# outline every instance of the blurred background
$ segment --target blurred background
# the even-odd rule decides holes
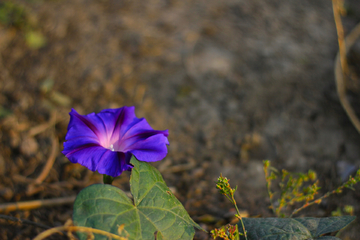
[[[319,196],[336,187],[360,166],[360,135],[352,125],[341,106],[336,91],[334,72],[334,60],[338,50],[331,0],[305,0],[299,1],[277,0],[150,0],[146,1],[134,0],[0,0],[0,204],[71,197],[88,185],[102,181],[101,176],[69,162],[61,153],[71,108],[83,114],[125,106],[135,106],[137,117],[145,117],[154,129],[169,129],[169,154],[165,159],[154,164],[161,171],[165,180],[188,211],[193,219],[209,230],[231,222],[234,211],[231,204],[215,190],[215,182],[220,173],[231,179],[232,186],[238,185],[236,199],[245,216],[272,217],[263,171],[263,160],[269,159],[276,168],[299,172],[316,171],[322,188]],[[4,214],[44,224],[51,227],[63,225],[72,215],[72,204],[67,202],[63,204],[21,211],[11,211]],[[354,215],[360,216],[360,195],[358,186],[355,191],[347,190],[298,215],[317,217],[331,216],[332,212],[351,204],[354,208]],[[0,219],[0,239],[31,239],[44,229],[38,227],[15,223]],[[349,0],[344,2],[347,14],[343,19],[345,33],[349,33],[360,20],[360,1]],[[360,39],[352,51],[351,69],[360,69]],[[359,87],[355,83],[348,91],[355,111],[359,110]],[[359,232],[359,225],[355,222],[344,234],[343,239],[355,239]],[[128,191],[129,172],[118,178],[114,184]],[[208,239],[208,234],[197,232],[196,239]]]

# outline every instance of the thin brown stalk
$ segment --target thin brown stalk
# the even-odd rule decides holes
[[[332,0],[333,11],[336,28],[337,32],[339,48],[340,57],[341,67],[345,76],[347,76],[349,72],[348,67],[346,55],[347,49],[346,51],[346,46],[343,26],[342,24],[341,15],[345,12],[343,6],[343,0]]]
[[[290,216],[290,218],[294,215],[298,213],[300,211],[312,205],[316,204],[320,204],[322,200],[330,196],[331,195],[336,193],[338,189],[337,189],[335,190],[334,190],[325,194],[325,195],[317,199],[307,203],[300,207],[294,210]],[[340,189],[344,188],[342,187],[343,188],[338,188]]]
[[[41,240],[45,239],[45,238],[57,233],[61,233],[62,231],[71,232],[80,232],[87,233],[91,236],[93,233],[98,234],[105,236],[109,239],[122,240],[128,240],[128,238],[126,237],[122,237],[108,232],[101,230],[87,227],[73,226],[60,226],[62,227],[58,227],[52,228],[43,232],[36,236],[33,240]]]
[[[340,102],[342,106],[349,118],[352,123],[358,132],[360,133],[360,122],[358,118],[349,101],[346,96],[346,89],[345,80],[347,75],[346,74],[347,68],[348,70],[346,59],[346,55],[350,48],[360,36],[360,24],[358,24],[344,40],[343,35],[343,29],[340,16],[339,10],[337,6],[338,2],[335,0],[333,0],[333,6],[335,22],[337,30],[338,36],[339,47],[339,51],[336,58],[335,65],[335,76],[337,92],[339,97]],[[344,46],[348,46],[347,48]]]
[[[35,126],[30,129],[29,130],[27,134],[30,137],[32,137],[42,132],[43,132],[49,128],[55,125],[57,121],[61,120],[59,119],[57,119],[56,116],[56,111],[52,111],[51,113],[50,120],[48,122]]]
[[[53,166],[54,163],[58,152],[59,144],[57,137],[53,137],[52,140],[52,147],[51,152],[43,169],[39,176],[29,185],[26,192],[27,196],[30,196],[38,192],[43,190],[43,188],[42,186],[38,187],[36,185],[40,184],[45,180]]]
[[[49,207],[62,205],[67,204],[72,204],[75,200],[76,196],[72,196],[68,197],[58,198],[53,199],[37,200],[24,202],[12,203],[0,204],[0,212],[9,212],[19,210],[30,210],[42,207]]]
[[[57,138],[58,137],[53,137],[52,142],[52,147],[51,152],[43,169],[40,175],[35,179],[35,183],[39,184],[45,180],[49,173],[55,161],[57,154],[59,146],[59,142]]]

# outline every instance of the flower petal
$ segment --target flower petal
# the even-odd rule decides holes
[[[70,153],[87,147],[96,146],[100,146],[97,138],[87,137],[74,137],[64,142],[64,150],[61,152],[65,155],[66,155]]]
[[[98,139],[98,143],[99,143],[105,140],[104,138],[104,134],[105,130],[103,122],[97,117],[95,113],[88,114],[83,116],[79,114],[73,109],[72,110],[69,114],[70,114],[70,121],[68,127],[68,131],[65,138],[66,140],[70,140],[76,138],[87,138]],[[93,140],[90,141],[93,142]]]
[[[149,162],[158,161],[162,159],[166,156],[167,152],[168,139],[167,138],[164,134],[157,134],[152,136],[145,139],[140,140],[133,144],[134,145],[129,146],[129,150],[138,160],[143,161]]]
[[[87,147],[81,148],[67,154],[66,157],[73,163],[78,163],[84,166],[92,171],[97,171],[101,174],[106,174],[115,177],[119,176],[122,172],[127,170],[131,170],[132,166],[130,163],[131,154],[129,153],[125,154],[120,152],[114,152],[104,148],[101,146],[89,146]]]
[[[76,149],[72,151],[67,153],[65,156],[73,163],[78,163],[84,166],[92,171],[96,171],[97,169],[98,164],[106,153],[111,151],[102,147],[103,146],[97,145],[86,145],[84,146]]]
[[[144,140],[154,135],[159,134],[165,136],[165,145],[169,145],[168,139],[167,138],[168,134],[168,130],[161,131],[159,130],[153,130],[151,127],[144,118],[140,118],[142,119],[135,119],[131,126],[122,138],[122,139],[114,144],[114,147],[116,147],[116,149],[120,149],[125,152],[131,150],[129,149],[133,149],[132,145],[141,140]]]
[[[119,176],[123,171],[127,171],[131,170],[133,166],[130,164],[131,154],[132,153],[126,153],[111,151],[109,150],[103,155],[101,160],[100,161],[97,166],[97,169],[100,174],[106,174],[115,177]]]
[[[162,130],[153,130],[153,129],[144,118],[139,118],[141,119],[136,119],[129,127],[127,131],[124,135],[124,139],[129,138],[133,136],[141,133],[147,130],[156,131],[154,132],[163,133],[167,138],[168,134],[168,130],[160,131]]]
[[[167,152],[168,138],[168,130],[162,131],[153,130],[146,120],[136,118],[134,107],[124,107],[117,109],[106,109],[97,114],[93,113],[83,116],[79,114],[73,109],[70,113],[71,116],[63,152],[68,159],[74,163],[78,163],[93,171],[97,171],[102,174],[106,174],[115,177],[119,175],[126,170],[131,170],[130,159],[133,153],[139,160],[151,162],[160,160],[166,156]]]
[[[124,134],[136,119],[134,107],[125,107],[127,106],[117,109],[108,109],[104,110],[97,114],[97,115],[102,121],[106,130],[107,138],[109,141],[109,143],[113,143],[120,140]]]

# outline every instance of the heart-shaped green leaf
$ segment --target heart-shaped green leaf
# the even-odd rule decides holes
[[[130,162],[134,165],[130,180],[131,191],[134,198],[134,203],[129,199],[123,191],[116,187],[105,184],[97,184],[89,186],[80,192],[75,201],[73,219],[75,225],[95,228],[126,237],[130,240],[153,239],[166,239],[170,240],[183,239],[193,239],[194,233],[194,227],[200,228],[190,217],[182,205],[171,192],[165,183],[161,175],[156,169],[146,162],[140,162],[133,157]],[[96,239],[108,239],[104,236],[96,235]],[[81,240],[86,238],[85,234],[80,234]]]
[[[353,221],[357,217],[353,216],[341,216],[337,217],[315,218],[306,217],[308,218],[295,218],[295,220],[299,222],[305,226],[311,233],[312,237],[317,237],[323,234],[335,232],[340,230],[345,227]]]
[[[280,240],[288,239],[297,240],[320,239],[339,239],[335,237],[320,236],[327,233],[335,232],[345,227],[357,217],[349,216],[343,216],[341,217],[315,218],[243,218],[244,225],[248,236],[248,240]],[[243,233],[241,225],[238,224],[239,231]],[[241,239],[245,239],[242,235]]]
[[[285,218],[243,218],[244,225],[248,236],[248,240],[278,240],[282,239],[303,240],[311,238],[311,233],[307,228],[297,221],[293,219]],[[239,231],[243,232],[240,224],[238,227]],[[246,238],[241,237],[242,240]]]

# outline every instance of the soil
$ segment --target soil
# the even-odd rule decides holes
[[[195,221],[208,231],[231,221],[235,210],[215,188],[215,182],[220,173],[230,179],[233,186],[238,185],[236,199],[245,216],[272,217],[263,171],[263,159],[269,159],[274,167],[296,172],[316,171],[322,188],[318,196],[334,189],[360,166],[360,135],[353,126],[339,103],[334,80],[334,60],[338,50],[337,37],[330,0],[279,1],[203,0],[78,0],[26,1],[9,1],[25,9],[26,16],[22,22],[3,22],[0,27],[0,204],[74,196],[86,186],[101,181],[101,176],[69,162],[61,153],[71,107],[83,114],[124,106],[135,106],[137,117],[145,117],[154,129],[169,129],[169,154],[165,159],[154,164]],[[53,227],[62,225],[72,216],[72,204],[59,205],[31,210],[7,212],[6,214]],[[318,217],[331,216],[331,212],[352,204],[356,216],[360,216],[360,202],[359,186],[354,191],[348,190],[296,215]],[[0,219],[0,239],[31,239],[44,229],[22,223],[16,224]],[[346,34],[360,21],[360,1],[345,1],[349,14],[343,18]],[[42,171],[58,140],[59,144],[52,169],[40,185],[32,183]],[[342,234],[342,239],[356,239],[360,232],[358,223],[354,223]],[[129,189],[128,183],[129,173],[125,173],[113,183],[125,190]],[[197,232],[196,239],[208,239],[207,233]],[[350,96],[356,100],[360,94],[354,90]],[[35,40],[30,38],[29,32],[38,34]],[[67,239],[58,235],[54,239]]]

